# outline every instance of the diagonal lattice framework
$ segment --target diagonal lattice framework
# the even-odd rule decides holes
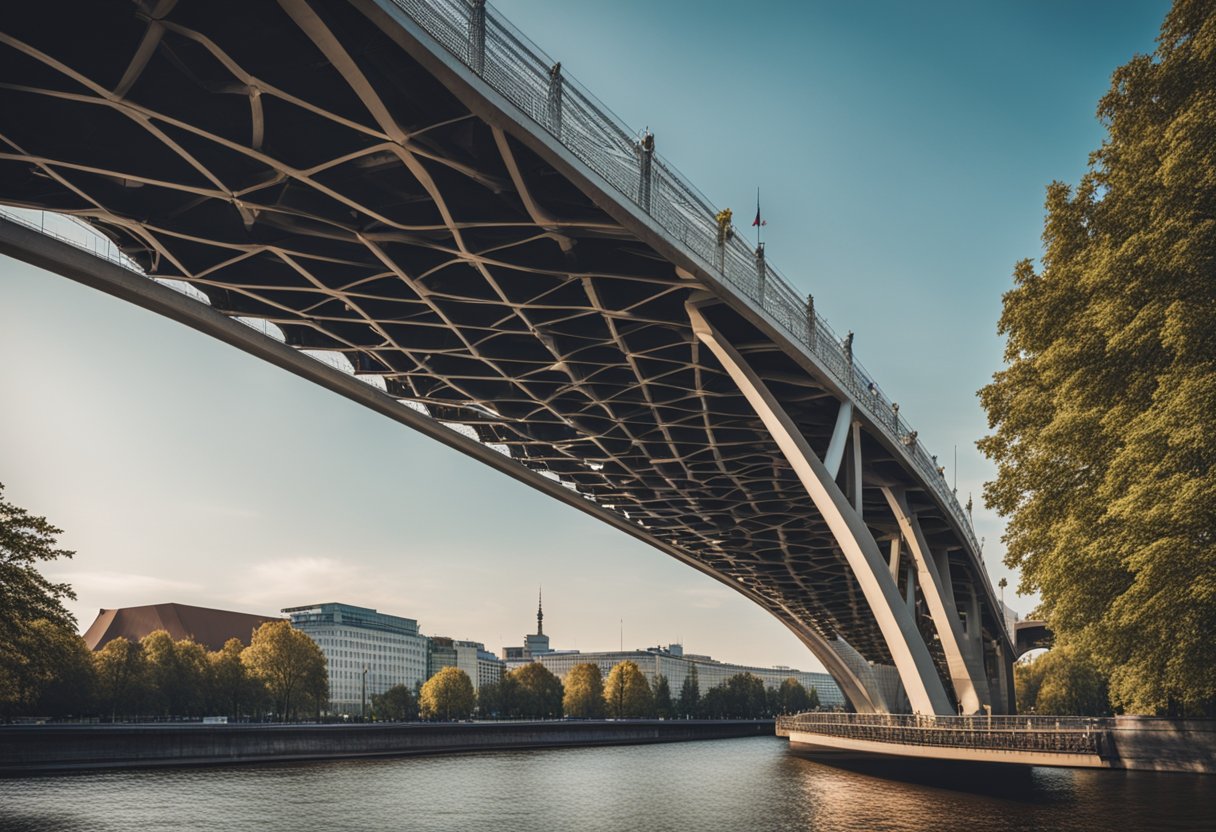
[[[341,353],[357,373],[445,422],[459,423],[524,466],[553,476],[739,588],[790,625],[846,641],[871,663],[889,664],[892,659],[835,541],[761,423],[717,361],[694,338],[683,307],[691,292],[708,288],[606,213],[552,164],[509,132],[475,113],[347,2],[141,2],[99,0],[63,9],[28,7],[0,23],[0,201],[70,214],[107,234],[151,276],[188,281],[224,314],[273,323],[293,348]],[[826,383],[727,303],[704,312],[758,371],[818,454],[827,449],[840,400]],[[955,595],[974,592],[981,583],[940,509],[882,440],[860,433],[864,470],[840,475],[862,477],[863,515],[878,540],[900,534],[880,488],[905,488],[932,545],[951,551]],[[947,668],[923,605],[917,617],[943,678]],[[985,641],[995,639],[995,614],[984,600]]]

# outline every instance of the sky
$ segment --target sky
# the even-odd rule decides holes
[[[537,587],[544,585],[546,631],[557,649],[603,650],[683,641],[687,650],[738,663],[821,669],[805,648],[779,623],[742,596],[659,552],[383,417],[168,320],[30,266],[0,257],[0,472],[6,498],[63,527],[62,544],[78,553],[44,570],[79,593],[70,607],[84,630],[100,609],[171,601],[261,613],[333,599],[417,619],[424,633],[476,639],[496,651],[534,630]],[[1116,66],[1151,50],[1167,4],[1033,1],[1004,3],[788,2],[497,0],[499,10],[638,132],[650,128],[659,151],[717,205],[731,207],[745,229],[761,188],[767,256],[839,331],[855,331],[855,352],[957,483],[961,502],[975,495],[975,525],[993,582],[1008,576],[1007,603],[1025,614],[1037,598],[1013,595],[1019,575],[1003,566],[1002,520],[982,506],[981,487],[995,472],[973,445],[988,429],[975,393],[1002,364],[997,322],[1015,262],[1040,255],[1045,185],[1054,180],[1076,183],[1105,134],[1094,112]]]

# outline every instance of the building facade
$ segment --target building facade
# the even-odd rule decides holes
[[[695,666],[701,695],[739,673],[750,673],[760,678],[766,687],[778,687],[786,678],[794,678],[809,691],[812,687],[817,691],[821,706],[826,708],[843,707],[846,699],[829,674],[797,670],[786,667],[757,667],[719,662],[707,656],[685,654],[680,644],[643,650],[596,652],[553,652],[536,656],[531,659],[507,662],[509,670],[535,660],[562,679],[577,664],[595,663],[606,678],[611,669],[623,661],[634,661],[652,686],[660,675],[666,677],[673,696],[677,698],[685,680]]]
[[[309,635],[319,645],[327,660],[330,690],[330,709],[332,713],[361,714],[365,700],[370,707],[371,697],[401,683],[413,690],[428,677],[428,639],[419,633],[417,621],[351,605],[332,602],[284,609],[294,627]]]

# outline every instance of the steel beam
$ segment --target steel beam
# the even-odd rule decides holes
[[[956,697],[965,714],[980,713],[984,704],[992,704],[982,663],[977,666],[965,644],[965,638],[952,596],[928,546],[916,516],[910,511],[903,491],[883,486],[882,491],[898,523],[917,568],[922,593],[941,642]]]
[[[712,351],[763,422],[832,532],[860,586],[896,666],[914,712],[926,714],[948,714],[953,712],[933,661],[912,617],[905,607],[874,538],[804,437],[763,381],[731,344],[718,333],[693,302],[686,306],[696,337]]]

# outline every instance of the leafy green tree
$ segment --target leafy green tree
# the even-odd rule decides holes
[[[811,696],[803,685],[791,676],[783,681],[777,691],[778,712],[784,714],[793,714],[811,710]]]
[[[518,697],[518,682],[507,672],[498,682],[481,685],[477,692],[477,700],[479,713],[482,718],[496,717],[501,718],[510,718],[517,709],[516,704]]]
[[[428,680],[422,687],[419,702],[420,715],[424,719],[448,721],[466,719],[472,714],[475,702],[475,696],[471,681],[464,671],[454,667],[445,667]]]
[[[627,660],[619,663],[612,669],[604,686],[604,697],[608,716],[616,718],[645,718],[654,716],[654,705],[653,696],[648,682],[635,662]]]
[[[96,674],[98,701],[99,707],[113,719],[120,715],[129,716],[142,712],[149,698],[147,690],[147,666],[140,644],[120,637],[107,642],[101,650],[94,652],[93,657]]]
[[[678,705],[679,716],[686,718],[692,718],[698,715],[701,697],[697,667],[692,665],[682,684]]]
[[[381,721],[404,722],[418,719],[418,703],[410,689],[405,684],[399,684],[391,687],[383,693],[372,695],[372,707],[376,719]]]
[[[515,706],[511,715],[531,719],[559,718],[563,711],[563,683],[550,671],[538,662],[532,662],[507,673],[516,683]]]
[[[1008,519],[1006,564],[1021,569],[1023,592],[1037,592],[1058,644],[1087,652],[1108,675],[1113,704],[1131,712],[1216,712],[1216,431],[1212,415],[1216,407],[1216,147],[1216,5],[1210,0],[1177,0],[1165,18],[1154,56],[1138,56],[1117,70],[1098,111],[1108,135],[1075,190],[1057,181],[1048,187],[1041,269],[1024,260],[1014,271],[1014,288],[1006,294],[998,330],[1006,337],[1005,366],[980,393],[993,432],[978,445],[998,466],[997,478],[985,486],[985,501]]]
[[[670,687],[667,677],[663,673],[656,676],[653,689],[654,709],[655,716],[662,719],[670,719],[673,715],[674,709]]]
[[[234,718],[259,713],[266,701],[265,689],[261,682],[252,678],[241,660],[241,654],[246,647],[240,639],[233,637],[226,642],[221,650],[209,653],[207,657],[211,667],[209,674],[211,682],[209,701],[209,709],[216,714],[225,714]]]
[[[733,675],[725,683],[726,702],[725,700],[726,717],[745,719],[762,718],[767,715],[766,710],[767,703],[763,681],[753,674],[745,672]]]
[[[95,676],[91,654],[81,637],[54,622],[38,619],[21,627],[15,646],[16,656],[11,656],[4,673],[0,675],[0,712],[7,716],[22,714],[56,717],[88,713],[94,704]]]
[[[35,567],[38,562],[72,557],[75,552],[56,548],[57,536],[63,532],[49,523],[45,518],[31,515],[26,510],[3,500],[4,486],[0,483],[0,648],[18,636],[25,625],[36,620],[48,621],[68,631],[75,631],[76,620],[63,604],[64,600],[75,600],[75,594],[69,584],[49,582]]]
[[[729,716],[730,705],[725,684],[721,684],[708,689],[698,704],[697,715],[704,719],[723,719]]]
[[[140,641],[147,666],[149,689],[153,709],[164,716],[195,716],[202,713],[211,685],[210,672],[211,668],[204,649],[190,638],[176,641],[164,629],[151,632]]]
[[[603,718],[605,713],[604,684],[601,670],[596,663],[581,663],[573,667],[565,676],[564,685],[563,709],[566,716],[576,718]]]
[[[1108,692],[1108,682],[1091,658],[1078,649],[1066,646],[1055,648],[1031,660],[1019,662],[1014,667],[1018,712],[1052,715],[1105,716],[1111,713]]]
[[[266,686],[276,714],[280,720],[288,720],[299,703],[296,697],[307,696],[317,687],[320,678],[328,685],[326,659],[319,647],[308,635],[292,627],[287,620],[265,622],[253,632],[250,646],[241,653],[241,658],[251,677],[259,680]]]
[[[57,538],[62,532],[46,520],[4,500],[4,486],[0,483],[0,713],[15,713],[35,706],[42,685],[50,681],[42,650],[54,631],[34,622],[45,622],[63,633],[75,633],[76,621],[62,602],[76,598],[69,584],[49,581],[38,570],[37,563],[72,557],[74,553],[57,547]]]

